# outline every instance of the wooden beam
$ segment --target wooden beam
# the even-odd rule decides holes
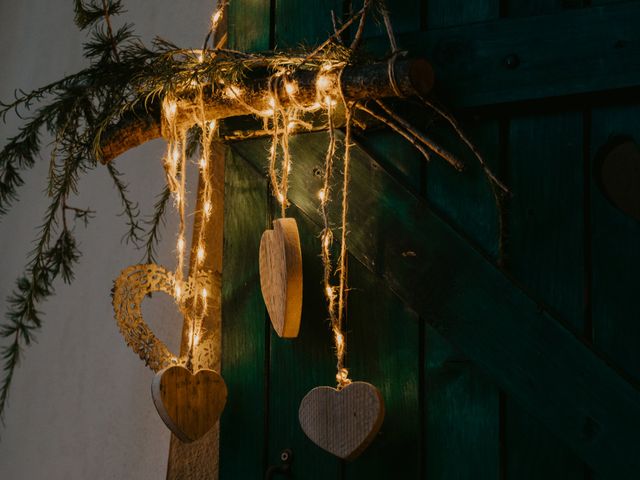
[[[410,60],[398,60],[395,64],[392,83],[388,62],[363,65],[346,66],[340,77],[342,90],[346,101],[382,98],[428,94],[434,83],[433,72],[429,63],[421,58]],[[162,135],[160,112],[160,101],[157,99],[149,104],[142,105],[135,110],[127,113],[115,124],[106,130],[101,139],[101,163],[107,163],[124,152]],[[267,111],[272,108],[267,97],[269,77],[262,77],[255,79],[242,87],[241,99],[230,92],[208,90],[205,96],[205,109],[207,118],[223,119]],[[292,75],[292,79],[298,87],[294,96],[290,96],[285,90],[284,84],[279,85],[279,102],[285,107],[293,103],[293,97],[298,105],[311,106],[319,100],[316,84],[319,72],[302,69]],[[186,121],[191,121],[192,112],[185,112]],[[194,97],[193,105],[197,104]]]
[[[637,1],[618,4],[565,11],[551,15],[507,19],[435,29],[401,36],[399,43],[413,55],[421,55],[433,62],[438,88],[451,106],[470,107],[499,103],[530,100],[640,86],[640,5]],[[367,42],[367,48],[379,53],[388,49],[387,38],[380,37]]]
[[[622,478],[631,478],[640,468],[640,435],[640,392],[579,338],[571,329],[549,313],[543,304],[535,300],[482,255],[466,240],[388,174],[359,147],[352,149],[349,219],[349,251],[369,269],[381,276],[392,291],[488,374],[510,395],[560,437],[596,471]],[[299,135],[291,139],[290,146],[297,174],[290,176],[290,200],[315,222],[320,223],[316,193],[322,188],[321,179],[312,173],[323,163],[327,143],[327,134]],[[263,172],[266,147],[263,142],[253,140],[234,144],[231,150]],[[330,203],[333,218],[339,218],[338,201]],[[336,173],[336,187],[342,181]]]
[[[219,143],[212,143],[210,162],[211,160],[210,179],[212,190],[213,211],[207,224],[205,260],[205,268],[213,273],[212,291],[209,296],[208,313],[202,323],[203,333],[197,350],[205,352],[214,352],[212,363],[207,367],[220,373],[221,367],[221,343],[222,296],[221,285],[223,253],[225,147]],[[200,440],[190,443],[183,443],[172,434],[170,444],[167,475],[167,480],[197,480],[218,479],[219,423]],[[185,354],[189,346],[189,324],[185,322],[182,330],[181,355]],[[192,267],[198,242],[194,240],[191,251]],[[193,239],[198,239],[199,223],[194,226]],[[201,198],[199,194],[195,211],[201,211],[202,207],[200,203]],[[200,194],[202,185],[197,189]],[[198,359],[196,352],[196,364]]]

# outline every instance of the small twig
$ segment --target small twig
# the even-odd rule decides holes
[[[510,193],[509,189],[494,175],[475,146],[468,138],[462,130],[453,116],[449,114],[424,97],[417,93],[418,98],[427,106],[431,108],[449,123],[459,137],[467,146],[472,152],[477,159],[490,181],[506,194]]]
[[[300,68],[307,63],[310,59],[314,57],[320,52],[328,45],[332,42],[340,38],[340,35],[359,18],[365,13],[364,7],[356,13],[341,26],[334,34],[330,36],[321,44],[303,59],[303,60],[296,68],[296,70]]]
[[[362,15],[361,15],[359,24],[353,40],[350,46],[350,50],[353,52],[357,49],[361,41],[366,21],[367,13],[370,7],[370,0],[365,0],[364,2]]]
[[[431,156],[428,152],[416,137],[407,132],[387,118],[377,113],[362,105],[356,105],[356,108],[363,111],[388,126],[406,139],[424,156],[427,161],[431,161]]]
[[[338,29],[337,23],[337,19],[334,10],[331,10],[331,16],[334,33],[337,33]],[[344,44],[343,43],[341,36],[338,36],[338,41],[340,44]]]
[[[395,113],[380,100],[376,100],[376,104],[382,108],[386,114],[403,127],[407,131],[431,150],[451,164],[456,170],[461,171],[464,169],[464,164],[453,154],[426,137],[420,132],[416,130],[413,126]]]
[[[380,7],[380,11],[382,15],[391,48],[393,54],[397,53],[399,50],[393,29],[388,10],[386,5],[383,1]]]

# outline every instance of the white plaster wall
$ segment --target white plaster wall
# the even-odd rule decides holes
[[[98,216],[85,228],[78,224],[76,232],[84,254],[72,285],[58,284],[56,295],[43,306],[44,325],[37,335],[38,343],[29,347],[15,375],[4,425],[0,427],[0,480],[76,479],[165,479],[169,434],[154,410],[150,395],[150,385],[153,374],[125,344],[116,327],[110,302],[111,283],[124,267],[140,262],[142,253],[121,242],[125,227],[116,193],[104,168],[99,167],[80,181],[80,197],[72,200],[70,204],[95,209]],[[0,2],[0,100],[10,99],[15,88],[30,90],[83,68],[82,46],[85,36],[73,25],[73,0],[21,0]],[[20,189],[20,201],[6,217],[0,219],[0,316],[7,310],[6,299],[22,270],[46,205],[43,192],[48,159],[45,153],[42,161],[25,176],[26,184]],[[136,23],[136,31],[146,43],[156,34],[185,47],[201,47],[214,2],[205,0],[125,0],[128,11],[122,18]],[[163,147],[162,141],[155,141],[120,158],[117,163],[131,185],[132,196],[139,202],[143,212],[150,214],[155,195],[161,191],[163,180],[160,158]],[[144,309],[149,321],[161,338],[173,347],[177,345],[181,322],[168,301],[155,297]],[[159,256],[164,264],[172,268],[175,218],[169,218]],[[18,123],[11,117],[6,125],[0,125],[0,143],[16,131]]]

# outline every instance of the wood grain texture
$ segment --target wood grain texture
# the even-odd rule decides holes
[[[636,469],[638,440],[636,433],[640,428],[640,393],[560,322],[553,318],[542,302],[533,299],[488,261],[427,207],[388,175],[358,147],[352,149],[351,196],[360,200],[351,204],[349,222],[361,226],[350,233],[351,253],[368,268],[384,278],[389,288],[481,368],[528,410],[533,413],[595,468],[624,475]],[[291,139],[291,154],[298,158],[297,167],[302,170],[314,168],[323,161],[327,140],[326,135],[310,134]],[[313,193],[319,189],[321,180],[313,176],[299,175],[291,177],[290,200],[316,221],[320,220]],[[264,143],[249,141],[234,146],[235,151],[259,166],[266,147]],[[383,241],[370,233],[380,230],[405,232],[403,236],[393,235],[385,236]],[[548,391],[555,392],[554,403],[549,402]],[[410,249],[415,255],[403,256]],[[336,214],[334,205],[329,213]]]
[[[273,221],[274,230],[267,230],[263,233],[260,244],[259,257],[260,279],[262,293],[272,325],[278,336],[285,338],[296,338],[299,332],[302,308],[303,290],[302,258],[298,228],[294,218],[281,218]]]
[[[482,23],[466,24],[445,28],[435,28],[423,32],[406,34],[400,37],[400,43],[414,55],[422,55],[430,60],[434,67],[439,90],[447,100],[447,104],[466,107],[603,91],[640,85],[640,64],[638,52],[640,41],[640,30],[635,27],[640,21],[640,5],[636,1],[582,9],[574,9],[551,15],[496,20]],[[383,36],[367,42],[371,51],[385,52],[389,43]],[[442,2],[462,11],[475,5],[476,1],[455,0],[457,2]],[[505,59],[514,53],[518,58],[517,66],[509,66]],[[438,14],[435,8],[427,8],[427,18],[434,19]]]
[[[299,421],[304,432],[316,445],[338,457],[347,460],[353,460],[359,456],[375,438],[384,420],[384,400],[377,387],[365,382],[353,382],[340,390],[330,387],[323,386],[314,388],[302,400],[299,410]]]
[[[213,280],[213,287],[208,299],[208,311],[202,322],[203,331],[199,344],[200,348],[213,352],[209,369],[220,372],[221,368],[221,344],[222,300],[221,283],[223,263],[224,208],[225,194],[225,146],[213,142],[210,159],[210,183],[212,190],[213,211],[207,224],[205,260],[204,267],[212,272]],[[219,436],[219,423],[200,439],[191,443],[184,443],[172,434],[170,444],[167,471],[167,480],[213,480],[218,478],[219,458],[218,454]],[[185,322],[182,331],[181,354],[186,354],[190,343],[190,326]],[[194,226],[194,234],[192,238],[197,239],[201,224],[197,221]],[[196,257],[193,253],[197,247],[195,241],[191,247],[191,257],[192,263]],[[199,193],[195,211],[201,211],[200,201],[202,197]],[[201,194],[202,180],[197,188]]]
[[[585,253],[583,143],[583,121],[581,111],[516,117],[510,120],[508,145],[509,175],[508,183],[513,194],[508,203],[508,218],[507,267],[510,273],[553,311],[555,316],[574,328],[581,335],[585,325]],[[507,446],[506,479],[530,480],[543,478],[584,479],[586,467],[568,447],[537,419],[534,412],[528,413],[513,398],[507,398],[505,406],[505,441]],[[549,401],[554,402],[553,392],[549,392]]]
[[[214,427],[220,416],[226,403],[227,391],[224,381],[218,373],[212,370],[200,370],[194,374],[186,368],[178,366],[173,366],[158,372],[153,379],[151,387],[152,397],[157,410],[164,423],[182,442],[189,443],[201,438]]]

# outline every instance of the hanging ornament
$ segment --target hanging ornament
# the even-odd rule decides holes
[[[328,117],[329,145],[326,153],[322,187],[318,194],[324,225],[321,235],[321,255],[324,268],[323,287],[333,336],[337,362],[336,388],[325,386],[314,388],[303,398],[299,410],[299,421],[306,435],[321,448],[345,460],[352,460],[362,453],[375,437],[384,421],[384,400],[379,390],[371,384],[364,382],[352,382],[345,364],[346,338],[343,327],[346,309],[347,275],[347,222],[352,110],[354,105],[345,101],[341,86],[341,77],[344,64],[325,66],[318,77],[317,82],[318,93],[322,96]],[[337,268],[334,272],[331,251],[334,236],[330,224],[328,206],[331,194],[330,188],[336,151],[336,141],[333,122],[334,108],[337,104],[336,97],[341,99],[345,109],[345,138],[344,143],[340,251]],[[333,273],[338,273],[338,285],[333,285],[332,279]]]
[[[265,231],[261,238],[259,259],[261,290],[274,329],[279,336],[285,338],[294,338],[298,335],[300,324],[302,304],[302,262],[299,235],[295,218],[282,218],[274,221],[274,229]]]
[[[317,387],[312,390],[303,398],[299,410],[299,420],[303,431],[316,445],[342,459],[352,460],[362,453],[373,440],[378,432],[384,420],[384,401],[378,389],[366,382],[352,382],[340,390],[326,386]]]
[[[216,120],[207,121],[202,102],[202,86],[199,90],[200,108],[189,105],[181,109],[175,100],[166,97],[163,103],[163,132],[168,139],[168,147],[164,162],[167,183],[179,215],[179,229],[176,242],[177,264],[175,272],[170,272],[158,264],[136,265],[125,269],[115,283],[113,294],[113,304],[118,325],[127,343],[156,374],[152,384],[152,399],[161,418],[170,430],[183,442],[191,442],[201,437],[214,427],[224,408],[227,396],[227,389],[224,381],[218,373],[208,368],[213,362],[214,351],[207,347],[201,348],[200,344],[203,334],[203,320],[207,314],[208,296],[213,290],[210,272],[204,270],[207,223],[213,210],[209,168],[210,146],[216,130]],[[186,355],[174,356],[153,333],[142,317],[141,302],[148,294],[160,291],[171,295],[183,315],[189,342]],[[186,241],[186,179],[187,165],[185,125],[198,123],[201,129],[201,157],[198,163],[201,179],[200,217],[190,275],[184,277]]]
[[[301,123],[297,117],[305,108],[295,102],[297,87],[289,78],[286,71],[278,71],[270,78],[270,92],[267,100],[268,110],[262,113],[268,114],[272,127],[272,141],[269,158],[269,178],[274,196],[281,206],[281,217],[273,222],[274,229],[265,231],[262,236],[260,245],[259,256],[261,291],[273,327],[278,336],[285,338],[294,338],[298,336],[302,309],[302,256],[298,228],[295,219],[287,218],[289,175],[292,168],[289,146],[289,135]],[[294,107],[283,108],[279,100],[281,94],[293,100]],[[280,169],[277,168],[279,149],[281,154]]]

